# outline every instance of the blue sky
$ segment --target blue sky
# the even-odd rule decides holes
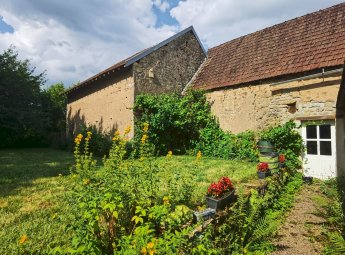
[[[46,72],[47,86],[57,82],[63,82],[68,87],[93,75],[136,52],[160,42],[188,26],[193,25],[206,49],[230,40],[281,22],[343,2],[338,0],[262,0],[258,1],[248,0],[155,0],[55,0],[0,0],[0,51],[4,50],[11,46],[15,46],[21,58],[30,60],[38,72]]]
[[[0,16],[0,33],[13,33],[14,31],[13,27],[5,22],[4,20],[3,22],[3,17]]]

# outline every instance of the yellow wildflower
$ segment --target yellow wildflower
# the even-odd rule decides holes
[[[147,254],[147,250],[146,247],[143,247],[141,250],[141,254],[146,255]]]
[[[149,253],[149,255],[153,255],[155,251],[154,250],[150,250]]]
[[[197,159],[201,159],[202,155],[202,152],[200,151],[198,151],[196,158]]]
[[[163,199],[163,204],[165,205],[169,205],[170,204],[169,201],[169,197],[168,196],[164,196]]]
[[[88,136],[91,136],[92,134],[91,130],[90,132],[89,130],[87,133]]]
[[[28,239],[29,238],[25,235],[21,236],[21,237],[19,241],[19,244],[24,244]]]
[[[145,144],[146,140],[148,139],[148,135],[146,134],[144,134],[141,139],[141,143],[144,144]]]
[[[119,141],[120,139],[120,133],[121,132],[117,131],[114,133],[114,137],[111,139],[114,141]]]
[[[146,121],[144,124],[143,131],[143,132],[147,133],[145,132],[148,132],[149,125]]]
[[[89,141],[90,139],[91,138],[87,137],[86,136],[85,141]]]
[[[153,249],[154,245],[154,243],[153,242],[149,242],[147,245],[148,250],[149,249]]]
[[[84,185],[86,185],[90,184],[91,180],[90,182],[90,179],[84,179],[83,181]]]
[[[81,140],[83,137],[83,135],[82,134],[79,134],[78,133],[77,138]]]
[[[125,129],[124,133],[125,135],[129,134],[131,130],[131,126],[129,126]]]
[[[172,151],[168,151],[167,155],[165,155],[169,158],[171,158],[173,154]]]

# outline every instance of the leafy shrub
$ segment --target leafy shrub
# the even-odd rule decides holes
[[[136,97],[134,109],[135,115],[136,136],[135,139],[137,145],[142,135],[140,127],[146,122],[151,126],[149,131],[150,141],[154,144],[157,155],[166,155],[169,150],[176,154],[183,154],[188,150],[193,148],[193,144],[199,139],[199,132],[209,123],[215,121],[210,112],[210,106],[206,99],[204,92],[198,91],[190,91],[185,96],[175,95],[140,95]]]
[[[234,139],[235,141],[235,146],[236,150],[235,151],[236,159],[247,159],[251,161],[256,161],[258,157],[258,151],[256,145],[256,136],[254,132],[252,131],[246,131],[240,133],[236,135]]]
[[[142,135],[140,128],[144,122],[150,123],[150,131],[149,133],[151,141],[155,147],[156,154],[165,155],[168,151],[172,151],[176,154],[186,153],[191,150],[195,152],[202,151],[205,156],[216,157],[228,159],[248,159],[253,161],[257,159],[257,154],[255,146],[255,136],[254,132],[247,131],[236,135],[223,131],[219,126],[218,122],[212,114],[210,109],[210,105],[207,100],[204,92],[200,91],[189,91],[185,96],[173,95],[141,95],[136,98],[134,110],[136,118],[136,134],[135,143],[137,146]]]
[[[275,146],[279,154],[284,154],[286,158],[286,165],[288,169],[299,169],[302,165],[300,158],[301,154],[304,150],[303,140],[300,134],[296,129],[297,127],[295,123],[291,120],[284,124],[269,128],[269,129],[262,131],[259,135],[262,140],[267,140],[271,142]]]
[[[195,151],[202,151],[205,156],[212,157],[224,158],[226,159],[235,158],[235,150],[232,137],[230,133],[225,132],[219,127],[218,123],[209,123],[206,127],[200,130],[200,137],[195,146]]]
[[[196,142],[195,151],[202,150],[205,156],[222,158],[227,159],[246,159],[252,161],[256,161],[258,153],[256,147],[256,141],[254,132],[250,131],[243,132],[236,135],[223,131],[219,126],[217,122],[213,122],[208,124],[204,129],[200,130],[200,139]]]
[[[114,131],[107,133],[100,132],[96,127],[97,126],[90,126],[88,127],[83,127],[80,133],[84,135],[84,137],[86,136],[87,132],[91,132],[92,134],[92,140],[89,141],[89,146],[90,152],[92,152],[94,156],[95,155],[100,156],[98,157],[108,156],[112,145],[112,141],[111,140],[114,133]]]

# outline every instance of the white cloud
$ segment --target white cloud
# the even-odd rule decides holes
[[[49,85],[56,82],[63,81],[66,86],[85,79],[110,66],[136,52],[154,44],[170,36],[176,32],[176,27],[164,26],[155,29],[156,17],[152,10],[152,0],[144,0],[92,1],[55,1],[33,0],[22,1],[18,0],[5,0],[0,3],[1,15],[6,23],[10,24],[14,29],[14,33],[0,33],[0,50],[7,49],[11,44],[15,46],[19,52],[20,57],[29,59],[39,72],[46,70]]]
[[[170,6],[168,2],[163,0],[164,1],[160,0],[154,0],[153,3],[155,6],[163,12],[166,12],[170,7]]]
[[[321,0],[306,0],[263,0],[259,1],[247,0],[215,0],[211,1],[207,0],[187,0],[181,2],[174,8],[169,13],[178,21],[182,28],[193,25],[198,33],[202,40],[209,48],[238,37],[284,21],[293,18],[328,7],[344,1],[338,0],[331,0],[327,1]]]
[[[176,33],[178,29],[193,25],[206,46],[211,47],[232,39],[280,22],[341,2],[340,0],[314,0],[312,5],[309,0],[263,0],[259,1],[245,0],[190,0],[180,1],[176,7],[171,10],[172,2],[165,0],[71,0],[0,0],[0,14],[5,22],[14,28],[14,33],[0,33],[0,51],[6,49],[12,44],[18,49],[20,57],[30,59],[39,72],[46,70],[48,80],[47,85],[61,81],[67,86],[87,78],[140,50],[157,43]],[[178,21],[179,26],[164,25],[164,16],[158,29],[155,25],[158,19],[153,10],[153,5],[160,9],[164,15],[171,15]]]

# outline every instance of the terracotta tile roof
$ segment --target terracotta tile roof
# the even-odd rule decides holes
[[[257,81],[278,76],[298,73],[320,68],[343,65],[345,57],[345,2],[326,9],[299,17],[230,41],[208,50],[208,58],[203,67],[192,82],[192,86],[196,88],[211,89]]]

